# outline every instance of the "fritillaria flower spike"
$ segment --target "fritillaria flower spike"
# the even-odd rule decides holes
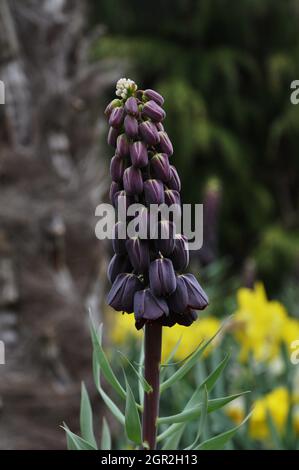
[[[149,239],[133,238],[120,239],[116,236],[122,223],[118,221],[114,230],[116,239],[112,241],[115,254],[109,265],[108,276],[113,285],[108,296],[108,301],[113,308],[130,313],[134,310],[137,329],[148,322],[157,321],[164,325],[172,326],[176,323],[190,325],[196,317],[194,309],[201,310],[208,305],[208,298],[196,279],[192,274],[182,274],[187,268],[189,262],[188,241],[182,234],[176,234],[171,222],[162,220],[158,225],[158,239],[153,242]],[[154,90],[138,90],[135,83],[128,79],[120,79],[116,86],[117,98],[111,101],[105,111],[110,127],[108,135],[108,142],[115,150],[110,167],[112,181],[110,193],[111,201],[116,208],[120,200],[124,201],[126,207],[137,202],[143,205],[144,209],[148,210],[151,204],[175,205],[180,208],[180,197],[181,183],[176,167],[169,161],[173,159],[173,145],[163,126],[166,114],[163,108],[164,98]]]
[[[170,163],[173,153],[173,147],[162,123],[167,116],[163,108],[164,98],[153,89],[138,90],[136,84],[131,80],[123,78],[117,82],[116,89],[117,98],[111,101],[105,111],[110,126],[107,141],[115,150],[110,166],[111,180],[110,199],[115,209],[123,206],[127,209],[132,203],[138,203],[142,209],[139,225],[142,230],[138,236],[129,237],[126,229],[124,238],[120,235],[131,221],[132,217],[128,215],[125,220],[117,221],[114,228],[113,248],[115,253],[108,267],[108,277],[112,285],[107,301],[115,310],[130,313],[134,312],[136,329],[145,328],[144,378],[152,386],[152,392],[144,394],[142,429],[142,438],[146,448],[155,449],[159,400],[159,371],[161,356],[162,326],[172,327],[176,324],[190,326],[197,318],[196,310],[203,310],[208,304],[208,298],[196,279],[192,274],[183,274],[189,263],[188,243],[184,235],[176,233],[175,226],[176,216],[181,216],[180,179],[175,166]],[[148,227],[151,205],[164,204],[175,208],[175,221],[161,219],[152,227]]]

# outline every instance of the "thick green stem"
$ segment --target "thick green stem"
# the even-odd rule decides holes
[[[161,355],[162,333],[162,326],[156,322],[152,323],[147,323],[145,327],[145,361],[144,359],[145,370],[144,375],[146,380],[151,386],[153,390],[149,393],[145,392],[144,399],[144,406],[142,427],[143,437],[143,442],[145,442],[150,449],[156,449],[156,440],[157,428],[156,424],[159,411],[159,403],[160,369]]]

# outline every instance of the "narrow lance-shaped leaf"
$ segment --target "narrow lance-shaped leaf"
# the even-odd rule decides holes
[[[166,381],[162,383],[160,389],[161,393],[171,386],[176,382],[184,377],[196,363],[213,340],[220,331],[219,329],[216,334],[201,346],[200,345],[185,363],[170,377]]]
[[[208,395],[207,388],[205,385],[202,394],[202,403],[201,412],[198,429],[195,440],[194,441],[186,450],[191,450],[195,448],[198,444],[200,438],[204,430],[204,425],[205,427],[208,411]]]
[[[201,391],[204,386],[207,386],[208,393],[213,387],[227,363],[229,358],[228,354],[213,372],[199,385],[186,405],[184,411],[194,407],[196,404],[200,403],[201,395]],[[162,433],[157,437],[157,442],[169,438],[172,434],[176,432],[180,429],[185,427],[185,423],[175,423],[170,426]]]
[[[103,418],[102,430],[101,445],[101,450],[111,450],[111,436],[109,427],[107,422],[105,418]]]
[[[125,391],[117,379],[114,373],[104,352],[98,337],[97,333],[93,324],[91,322],[91,331],[92,341],[97,360],[99,363],[100,368],[107,381],[120,396],[124,399],[127,397]]]
[[[127,435],[129,439],[137,444],[141,444],[142,443],[140,418],[133,393],[130,387],[126,377],[125,376],[126,386],[126,398],[125,421],[125,427]]]
[[[81,390],[81,395],[80,418],[80,427],[82,438],[88,442],[95,447],[97,447],[96,439],[95,438],[93,428],[93,419],[92,410],[89,397],[84,383],[82,383]]]
[[[152,387],[151,386],[145,379],[142,374],[139,373],[134,366],[126,356],[120,351],[118,351],[120,355],[124,358],[131,368],[137,377],[142,387],[143,391],[147,392],[147,393],[152,391]]]
[[[195,407],[185,410],[178,414],[166,417],[162,417],[158,418],[158,423],[163,424],[176,423],[190,421],[196,419],[201,415],[202,409],[202,403],[201,403]],[[229,396],[221,398],[214,399],[208,401],[208,413],[212,412],[226,405],[226,404],[248,392],[243,392],[245,393],[236,394]]]
[[[250,413],[241,424],[217,436],[211,438],[203,442],[198,446],[193,450],[222,450],[225,445],[235,434],[245,422],[249,419],[250,415]]]
[[[72,447],[76,447],[77,450],[96,450],[98,449],[79,436],[75,434],[71,431],[69,429],[67,426],[62,426],[62,428],[66,433],[69,439],[69,442],[71,442]]]
[[[124,425],[125,421],[125,417],[114,402],[110,398],[106,393],[101,386],[100,377],[100,367],[95,349],[94,348],[92,358],[92,364],[94,381],[98,392],[107,406],[111,412],[120,423]],[[98,335],[99,341],[101,342],[102,327],[100,327]]]

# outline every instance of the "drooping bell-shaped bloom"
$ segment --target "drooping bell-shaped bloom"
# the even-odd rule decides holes
[[[133,139],[138,137],[139,130],[138,126],[138,122],[136,118],[130,115],[127,115],[124,120],[124,129],[126,134],[129,138]]]
[[[183,279],[187,288],[188,296],[188,307],[198,310],[202,310],[207,306],[209,302],[207,294],[204,291],[193,274],[184,274],[180,276],[183,278]]]
[[[164,131],[159,131],[159,146],[161,150],[162,153],[166,153],[169,157],[170,156],[173,154],[173,147],[171,142],[166,132]]]
[[[142,168],[148,164],[148,155],[147,148],[146,144],[140,141],[136,141],[130,145],[130,153],[132,165],[138,168]]]
[[[109,120],[109,118],[114,108],[122,106],[121,105],[121,101],[118,99],[113,99],[107,106],[104,112],[104,113]]]
[[[181,190],[181,182],[178,173],[176,169],[173,165],[170,165],[170,177],[167,183],[168,188],[180,192]]]
[[[176,287],[175,291],[171,294],[167,301],[169,306],[170,310],[176,313],[182,313],[187,309],[188,305],[188,294],[187,287],[181,275],[177,276],[176,283]]]
[[[166,114],[164,110],[163,110],[155,101],[151,100],[147,102],[146,102],[142,110],[142,114],[143,116],[151,119],[154,121],[160,122],[161,121],[165,118]]]
[[[170,206],[174,204],[179,205],[181,204],[180,197],[180,195],[178,191],[170,189],[166,189],[165,192],[165,204],[167,204],[167,206]]]
[[[114,181],[113,180],[110,186],[109,197],[111,203],[115,208],[115,195],[120,192],[121,188],[120,184]]]
[[[176,234],[175,237],[174,249],[170,256],[171,259],[175,270],[178,271],[184,271],[187,267],[189,263],[189,255],[188,242],[187,238],[183,235],[179,234]]]
[[[159,93],[154,90],[150,89],[148,89],[144,91],[144,96],[150,100],[154,100],[159,106],[162,106],[164,103],[164,98]]]
[[[137,117],[139,113],[138,107],[138,103],[136,98],[132,96],[126,100],[125,107],[125,109],[126,113],[132,116]]]
[[[139,278],[134,274],[119,274],[114,281],[109,293],[107,299],[108,304],[116,310],[119,311],[124,311],[128,313],[132,313],[134,309],[134,297],[137,291],[141,290],[143,287],[143,285]]]
[[[122,221],[118,221],[115,225],[113,229],[112,238],[112,243],[113,249],[116,254],[124,255],[127,254],[126,241],[127,241],[126,232],[126,226],[124,222]]]
[[[119,130],[115,128],[111,127],[110,127],[107,138],[107,144],[115,148],[117,144],[117,139],[119,135]]]
[[[160,258],[162,259],[157,259],[151,262],[149,270],[149,278],[150,288],[153,293],[157,296],[165,296],[169,295],[175,291],[176,287],[176,278],[175,274],[171,260],[164,258]]]
[[[135,319],[138,320],[140,319],[155,320],[164,314],[168,316],[169,310],[167,303],[164,298],[159,298],[154,295],[148,287],[135,293],[134,300],[134,307]]]
[[[145,181],[143,187],[144,187],[144,191],[145,201],[147,205],[154,204],[159,204],[157,205],[164,203],[165,198],[164,194],[164,190],[163,183],[160,181],[156,179],[147,179],[149,180]]]
[[[109,120],[109,125],[115,128],[119,128],[122,126],[124,119],[124,109],[121,107],[117,107],[112,110]]]
[[[107,275],[110,282],[113,283],[119,273],[130,273],[133,269],[129,259],[127,255],[125,255],[115,254],[112,258],[109,264],[107,272]]]
[[[142,240],[138,237],[134,237],[127,240],[126,245],[128,255],[131,263],[135,271],[140,274],[148,270],[150,263],[150,258],[149,245],[147,240]]]
[[[175,245],[175,229],[174,225],[171,221],[167,220],[163,220],[158,223],[157,230],[157,237],[155,240],[155,244],[156,250],[162,254],[163,256],[167,256],[171,255],[174,249]]]
[[[119,156],[124,157],[128,156],[129,154],[129,142],[127,137],[126,134],[120,134],[117,138],[117,152]]]
[[[113,181],[120,182],[122,181],[124,173],[126,167],[126,163],[124,159],[118,155],[116,155],[111,159],[110,168],[110,175]]]
[[[162,182],[167,183],[170,179],[171,174],[170,172],[170,168],[168,156],[165,154],[158,153],[153,156],[150,161],[150,168],[151,174],[153,178],[161,180]]]
[[[131,166],[125,170],[123,177],[123,182],[124,188],[127,194],[132,196],[136,194],[137,195],[143,192],[143,181],[142,174],[139,168],[137,168],[133,166]]]
[[[143,122],[139,124],[139,132],[141,136],[145,142],[146,143],[151,146],[156,145],[158,144],[160,140],[159,133],[155,125],[150,121],[143,121]]]

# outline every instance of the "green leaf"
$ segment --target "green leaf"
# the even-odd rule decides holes
[[[167,439],[162,449],[165,450],[176,450],[178,447],[179,443],[184,431],[184,427],[186,426],[181,426],[172,436]]]
[[[142,341],[141,345],[139,361],[138,369],[139,375],[143,376],[144,355],[144,341]],[[144,396],[143,389],[142,385],[141,385],[140,381],[138,382],[139,398],[141,407],[143,407]]]
[[[246,391],[236,394],[234,394],[229,396],[213,399],[209,400],[208,405],[208,411],[209,413],[219,409],[223,407],[230,402],[239,397],[247,394],[251,392],[250,391]]]
[[[168,424],[184,422],[191,421],[198,418],[202,412],[203,403],[201,403],[195,407],[188,409],[186,409],[182,412],[178,414],[166,417],[162,417],[158,418],[158,424]],[[212,412],[226,405],[226,404],[248,392],[244,392],[242,393],[236,394],[229,396],[221,398],[213,399],[208,401],[208,413]]]
[[[244,423],[249,419],[250,415],[250,413],[241,424],[225,432],[207,440],[203,442],[198,446],[193,450],[221,450],[225,445],[235,434]]]
[[[200,438],[203,432],[206,422],[208,411],[208,393],[207,388],[205,385],[202,394],[203,401],[202,399],[202,405],[199,423],[198,429],[195,440],[194,441],[186,450],[193,450],[198,444]]]
[[[97,357],[96,351],[94,349],[92,358],[93,368],[93,375],[95,384],[98,392],[107,406],[111,412],[119,422],[123,425],[124,425],[125,421],[125,417],[123,414],[116,405],[105,392],[101,386],[100,377],[100,366]],[[99,340],[101,343],[101,340],[102,328],[100,327],[98,335]]]
[[[118,351],[121,356],[125,359],[130,366],[131,368],[134,372],[138,379],[140,384],[141,384],[143,391],[147,392],[148,393],[153,391],[152,387],[145,379],[142,374],[139,373],[134,366],[126,356],[120,351]]]
[[[166,381],[161,384],[160,389],[161,393],[171,386],[177,381],[182,379],[196,363],[203,353],[219,332],[222,329],[220,328],[215,335],[203,344],[202,347],[200,344],[198,347],[185,363],[170,377]]]
[[[103,350],[99,337],[92,322],[91,323],[91,334],[93,346],[95,353],[96,360],[98,361],[100,368],[107,381],[120,396],[124,399],[126,398],[126,394],[123,388],[116,377],[111,367],[104,351]]]
[[[79,436],[75,434],[65,425],[61,427],[63,428],[66,433],[68,437],[68,441],[73,450],[96,450],[98,449]]]
[[[102,430],[101,445],[101,450],[111,450],[111,436],[109,427],[107,422],[105,418],[103,418]]]
[[[215,369],[216,370],[212,371],[210,375],[205,379],[201,385],[207,387],[207,391],[210,392],[213,388],[215,384],[225,368],[230,358],[230,353],[228,353]]]
[[[137,444],[142,444],[141,430],[141,426],[140,419],[137,407],[133,393],[125,375],[126,387],[126,397],[125,420],[125,425],[126,433],[129,439]]]
[[[80,418],[80,426],[81,434],[84,440],[85,440],[95,447],[97,447],[97,445],[94,434],[93,427],[93,419],[92,410],[89,397],[84,383],[82,383],[81,390],[81,395]]]

